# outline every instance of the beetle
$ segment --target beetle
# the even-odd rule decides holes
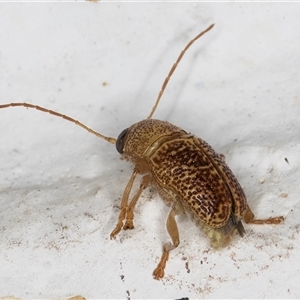
[[[115,145],[118,152],[127,160],[134,164],[133,172],[123,192],[118,219],[116,226],[109,236],[114,239],[122,230],[133,229],[134,210],[137,202],[144,190],[151,186],[155,188],[162,199],[171,208],[167,219],[166,226],[172,242],[164,244],[161,258],[153,273],[154,280],[163,278],[170,251],[176,248],[180,243],[178,226],[175,217],[184,213],[189,215],[211,240],[211,245],[215,248],[226,247],[236,234],[243,236],[245,232],[242,221],[255,224],[280,224],[283,220],[282,216],[261,220],[255,219],[242,188],[235,176],[226,163],[224,157],[220,155],[207,143],[203,140],[170,123],[152,118],[167,85],[178,64],[190,46],[198,39],[214,27],[214,23],[189,42],[181,52],[164,81],[158,96],[150,114],[146,119],[132,125],[121,132],[117,139],[105,136],[93,130],[82,123],[70,117],[43,107],[27,103],[10,103],[0,105],[0,109],[21,106],[28,108],[33,108],[63,118],[80,126],[91,133]],[[141,176],[140,186],[130,201],[129,199],[133,184],[138,175]]]

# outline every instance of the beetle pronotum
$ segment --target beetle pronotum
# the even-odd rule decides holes
[[[244,193],[239,183],[225,162],[223,157],[215,152],[211,146],[201,139],[168,122],[152,119],[168,82],[186,51],[200,37],[213,28],[214,23],[190,41],[182,51],[166,77],[150,114],[146,119],[134,124],[121,132],[117,139],[105,136],[91,129],[82,123],[72,118],[57,112],[35,105],[27,103],[12,103],[0,105],[0,109],[21,106],[28,108],[33,108],[63,118],[80,126],[91,133],[115,145],[118,152],[127,160],[132,162],[134,166],[133,172],[123,193],[118,220],[116,226],[109,236],[114,239],[121,230],[133,229],[134,209],[137,202],[144,189],[150,186],[154,186],[163,200],[171,209],[167,219],[167,230],[173,242],[163,244],[163,252],[160,260],[153,274],[155,280],[163,277],[166,264],[169,256],[169,252],[179,245],[179,233],[175,216],[187,212],[211,240],[212,246],[216,248],[223,247],[229,244],[234,235],[238,232],[241,237],[245,232],[242,222],[258,224],[278,224],[283,221],[283,217],[275,217],[264,220],[254,220],[254,215],[249,207]],[[137,175],[142,175],[140,187],[129,202],[131,190]]]

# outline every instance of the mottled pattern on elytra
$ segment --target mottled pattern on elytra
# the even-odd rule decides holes
[[[219,228],[225,230],[224,233],[229,234],[236,225],[244,216],[247,206],[246,198],[240,185],[232,172],[227,165],[222,157],[215,152],[211,146],[204,141],[194,136],[188,134],[180,128],[164,121],[151,119],[149,120],[143,120],[131,126],[128,131],[124,142],[123,155],[126,159],[133,161],[135,165],[143,166],[144,171],[147,169],[153,181],[153,185],[168,195],[178,195],[174,198],[174,202],[180,201],[185,210],[192,215],[193,219],[201,222],[205,225],[214,229]]]
[[[226,163],[224,158],[220,155],[207,143],[203,140],[197,137],[194,137],[195,144],[205,153],[210,157],[212,162],[215,166],[219,173],[223,178],[227,185],[230,190],[232,197],[233,211],[235,216],[237,220],[241,220],[244,216],[247,208],[247,200],[243,190],[241,186],[233,173]]]
[[[198,217],[203,223],[213,228],[219,228],[227,224],[232,210],[237,220],[241,219],[246,208],[246,199],[240,186],[233,174],[224,161],[207,143],[193,136],[185,135],[185,137],[172,139],[161,144],[153,153],[150,159],[152,166],[152,174],[159,185],[167,190],[172,190],[182,199],[185,209],[189,208],[196,218]]]

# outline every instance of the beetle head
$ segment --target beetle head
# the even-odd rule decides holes
[[[116,148],[119,153],[129,160],[134,161],[138,158],[142,158],[148,156],[152,149],[156,149],[157,142],[161,140],[170,135],[181,132],[185,132],[181,129],[167,122],[158,120],[150,119],[146,119],[134,124],[130,127],[122,131],[118,137],[116,144]]]

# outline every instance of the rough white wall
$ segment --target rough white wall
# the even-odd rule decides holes
[[[0,110],[0,296],[11,295],[22,298],[65,298],[78,294],[88,298],[246,298],[299,298],[299,240],[300,104],[299,91],[300,6],[296,3],[107,3],[78,2],[74,3],[0,3],[0,103],[15,102],[30,102],[70,115],[102,133],[116,137],[125,128],[148,115],[164,79],[179,53],[188,41],[211,23],[216,22],[215,28],[192,47],[173,76],[154,117],[169,121],[206,140],[219,152],[223,154],[244,188],[250,205],[259,218],[282,215],[287,218],[282,226],[245,226],[247,233],[244,238],[235,238],[230,246],[220,251],[213,250],[204,234],[186,217],[178,218],[182,244],[171,255],[163,281],[154,281],[151,274],[160,257],[162,244],[169,239],[165,227],[165,220],[169,210],[154,192],[145,192],[136,209],[135,230],[120,233],[115,241],[108,237],[116,222],[121,195],[131,173],[131,166],[120,159],[114,147],[66,121],[32,110],[13,108]]]

